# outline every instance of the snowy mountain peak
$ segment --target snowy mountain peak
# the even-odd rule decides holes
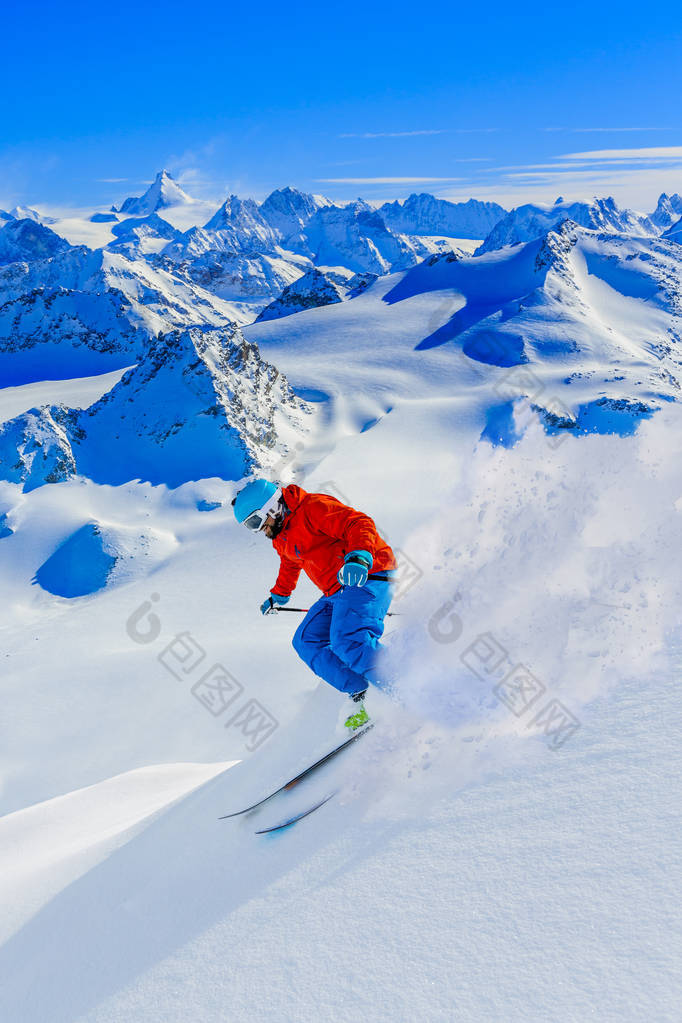
[[[147,216],[163,208],[193,203],[192,198],[186,194],[169,173],[164,169],[158,173],[154,181],[143,195],[139,197],[130,197],[125,200],[117,212],[126,213],[132,216]]]
[[[31,219],[12,219],[0,227],[0,265],[9,264],[20,261],[29,262],[48,258],[71,249],[70,244],[49,228]]]
[[[33,208],[17,205],[9,212],[9,216],[17,220],[26,219],[32,220],[37,223],[50,224],[55,223],[55,219],[51,217],[41,214]],[[0,211],[0,216],[2,215]]]
[[[395,231],[411,235],[443,235],[458,238],[485,238],[496,224],[505,216],[506,210],[496,203],[471,199],[463,203],[454,203],[443,199],[439,199],[428,193],[413,193],[402,203],[398,201],[383,204],[379,210],[388,227]]]
[[[191,328],[163,333],[153,340],[143,358],[106,394],[83,412],[56,405],[31,410],[0,426],[0,475],[30,490],[49,482],[60,482],[78,473],[101,483],[119,484],[136,478],[175,487],[189,480],[216,476],[226,479],[239,479],[250,472],[268,469],[288,453],[279,433],[289,437],[304,433],[311,408],[293,393],[285,377],[276,368],[262,359],[256,345],[246,341],[237,327],[231,326],[217,329]]]
[[[661,232],[665,232],[676,223],[682,214],[682,197],[677,193],[670,195],[662,193],[659,198],[655,211],[651,214],[649,218],[652,222]]]
[[[493,229],[475,253],[480,254],[540,237],[567,219],[589,229],[643,237],[654,235],[658,233],[650,219],[626,209],[619,208],[612,197],[596,198],[590,203],[582,202],[565,203],[560,197],[552,206],[537,204],[525,204],[510,211]]]
[[[317,268],[313,268],[293,283],[285,288],[279,297],[262,311],[257,318],[256,322],[275,319],[308,309],[341,302],[346,291],[337,274],[326,273]],[[353,279],[354,275],[347,271],[343,282]]]
[[[262,217],[257,203],[250,199],[244,200],[232,194],[203,227],[194,227],[169,244],[163,251],[163,255],[177,262],[188,260],[201,260],[203,264],[207,260],[212,265],[222,262],[227,254],[250,253],[273,253],[278,246],[279,236]]]
[[[241,226],[252,226],[256,223],[260,226],[266,226],[260,213],[257,203],[251,199],[242,199],[232,193],[210,220],[204,225],[204,229],[208,231],[215,230],[230,229]]]
[[[568,261],[567,257],[577,243],[580,236],[581,230],[577,223],[567,218],[547,233],[543,240],[535,260],[535,271],[551,270],[558,275],[575,290],[579,290],[575,280],[573,270]]]
[[[260,206],[260,213],[273,229],[280,232],[283,239],[300,233],[306,226],[318,210],[324,207],[333,205],[329,199],[302,192],[290,186],[286,186],[271,193]]]

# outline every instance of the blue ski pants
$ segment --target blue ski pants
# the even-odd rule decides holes
[[[310,608],[293,637],[294,648],[303,661],[321,678],[338,690],[352,695],[367,688],[368,683],[380,684],[382,680],[377,671],[377,661],[383,649],[380,639],[384,630],[384,618],[390,606],[394,588],[394,582],[370,578],[363,587],[344,587],[330,596],[323,596]]]

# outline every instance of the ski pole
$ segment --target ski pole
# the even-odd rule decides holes
[[[283,612],[287,612],[306,613],[310,610],[309,608],[287,607],[280,606],[274,605],[272,609],[278,613]],[[396,616],[402,614],[397,612],[391,612],[387,612],[387,616]]]

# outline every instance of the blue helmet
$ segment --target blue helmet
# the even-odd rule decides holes
[[[269,513],[275,515],[279,512],[279,503],[282,495],[281,490],[275,483],[262,479],[257,479],[247,484],[236,496],[232,502],[235,517],[240,524],[244,524],[253,531],[258,531],[262,526]]]

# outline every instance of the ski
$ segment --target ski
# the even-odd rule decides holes
[[[232,818],[246,814],[258,808],[279,794],[292,789],[315,770],[319,768],[345,749],[374,727],[372,722],[365,727],[356,732],[347,739],[293,778],[257,802],[241,810],[219,817],[220,820]]]
[[[324,805],[337,794],[338,790],[324,798],[312,807],[282,822],[263,829],[258,830],[254,833],[258,835],[270,833],[286,829],[308,816]]]

